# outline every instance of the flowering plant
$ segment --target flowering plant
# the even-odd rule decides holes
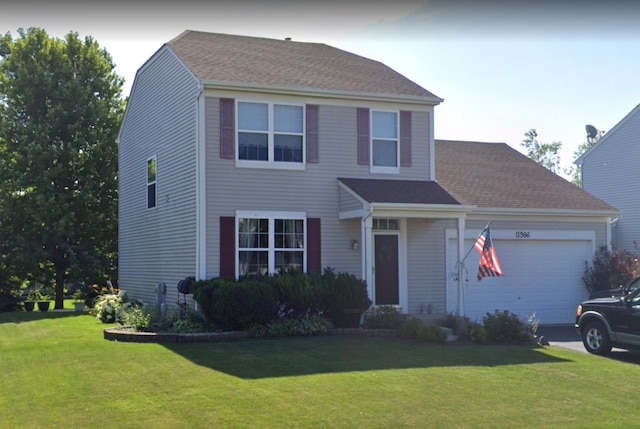
[[[118,312],[122,305],[128,301],[128,298],[126,294],[123,290],[119,290],[117,294],[112,294],[112,293],[100,295],[96,298],[94,305],[95,318],[103,323],[115,323]]]

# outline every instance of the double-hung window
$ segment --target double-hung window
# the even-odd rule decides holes
[[[290,270],[305,271],[305,254],[306,246],[305,227],[306,219],[304,213],[259,213],[239,212],[237,218],[237,240],[239,277],[258,277],[271,274],[283,273]]]
[[[371,167],[372,171],[393,173],[399,171],[399,157],[400,153],[399,146],[399,137],[398,113],[386,111],[372,111],[371,114]]]
[[[237,123],[238,161],[255,166],[270,164],[277,164],[281,167],[288,166],[295,168],[304,165],[304,139],[305,131],[304,106],[300,105],[239,101],[237,105]]]
[[[155,156],[147,159],[147,208],[152,208],[156,207],[157,201],[156,177],[157,175],[157,159]]]

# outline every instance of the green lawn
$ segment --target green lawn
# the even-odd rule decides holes
[[[395,338],[327,337],[249,340],[225,343],[163,345],[109,342],[101,337],[105,327],[87,313],[46,312],[0,314],[0,428],[223,428],[227,427],[252,428],[504,428],[637,427],[636,400],[640,384],[639,365],[565,350],[557,347],[430,345]]]

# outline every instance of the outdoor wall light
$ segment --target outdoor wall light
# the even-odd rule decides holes
[[[356,240],[352,240],[351,245],[352,250],[359,250],[359,246],[360,246],[358,241]]]

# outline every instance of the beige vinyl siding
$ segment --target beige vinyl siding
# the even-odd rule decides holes
[[[120,137],[119,194],[119,286],[127,291],[130,296],[151,304],[155,303],[154,285],[163,282],[167,284],[167,303],[175,303],[177,296],[176,284],[180,279],[195,274],[196,252],[196,181],[197,97],[199,86],[192,76],[168,50],[162,49],[137,75]],[[146,160],[152,156],[157,156],[157,207],[147,209],[147,183]]]
[[[457,220],[408,219],[407,226],[407,253],[408,257],[407,272],[409,313],[415,314],[425,310],[428,306],[432,305],[436,313],[444,313],[446,306],[446,274],[445,269],[446,265],[445,256],[445,229],[457,227]]]
[[[640,154],[640,109],[635,114],[626,119],[626,121],[604,136],[602,141],[585,157],[582,169],[583,179],[583,189],[620,210],[620,219],[613,229],[613,242],[616,247],[636,252],[635,242],[640,242],[640,193],[636,176]]]
[[[342,221],[338,219],[340,194],[337,177],[346,177],[428,180],[428,136],[417,135],[428,130],[428,113],[416,113],[412,121],[413,157],[413,168],[403,168],[400,175],[374,175],[369,173],[369,166],[357,166],[356,127],[356,107],[320,104],[319,109],[318,143],[319,163],[306,165],[304,170],[286,170],[263,168],[236,168],[235,160],[220,159],[219,118],[219,98],[207,96],[205,102],[206,115],[207,191],[207,277],[219,276],[219,216],[235,216],[235,210],[297,211],[306,212],[308,217],[321,218],[322,244],[322,266],[361,275],[361,252],[352,250],[350,244],[353,239],[360,239],[360,219]],[[300,103],[319,104],[313,100],[306,99]]]

